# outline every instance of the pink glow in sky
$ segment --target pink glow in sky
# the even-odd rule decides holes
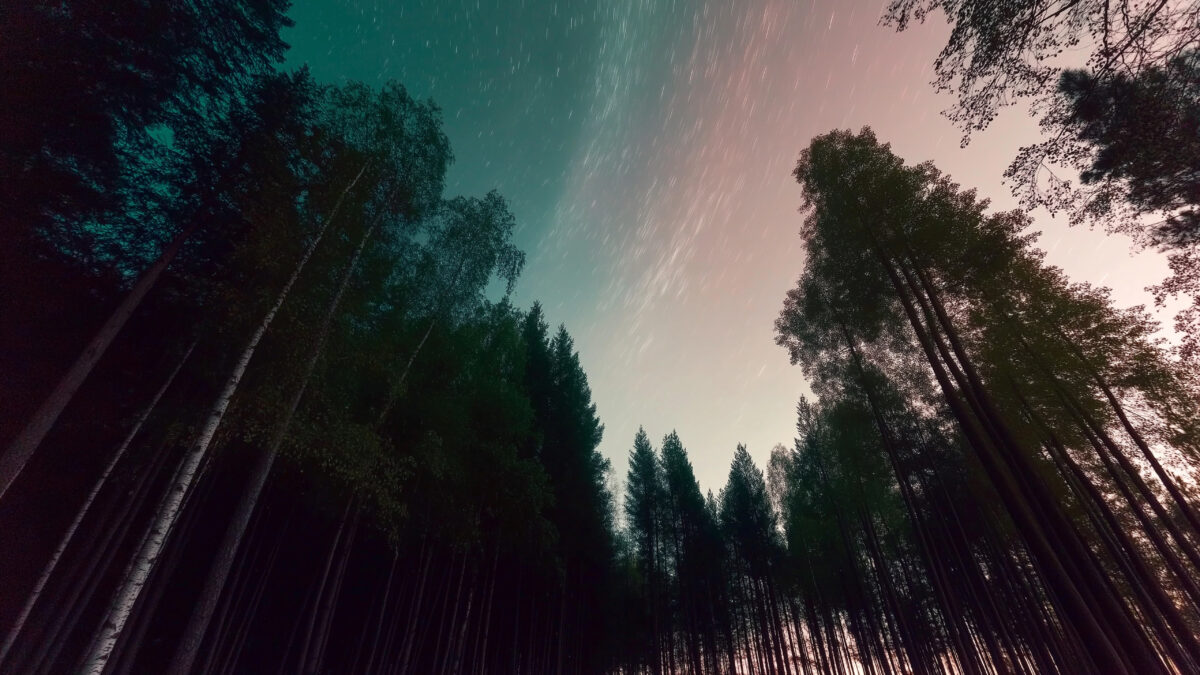
[[[528,260],[515,299],[522,307],[540,299],[552,324],[563,322],[575,338],[606,433],[601,447],[621,479],[635,432],[643,424],[655,442],[675,428],[688,449],[703,488],[721,488],[736,444],[743,441],[761,464],[775,443],[792,444],[796,399],[808,391],[803,374],[774,343],[773,321],[800,271],[800,189],[789,176],[798,155],[814,136],[836,128],[870,127],[910,164],[927,160],[1005,210],[1017,206],[1000,177],[1019,147],[1037,139],[1037,126],[1020,108],[1011,108],[965,149],[959,147],[960,133],[939,113],[951,103],[931,87],[932,65],[949,32],[941,16],[899,34],[878,24],[884,1],[838,2],[831,0],[514,0],[497,3],[445,0],[299,2],[293,7],[292,60],[309,64],[320,79],[400,80],[416,95],[440,102],[457,159],[447,182],[451,193],[479,194],[494,187],[510,198]],[[1151,303],[1143,289],[1167,276],[1165,261],[1153,253],[1131,255],[1128,240],[1067,225],[1035,213],[1049,260],[1077,279],[1110,285],[1119,304]]]
[[[654,440],[675,428],[689,450],[702,486],[715,489],[723,485],[735,444],[744,442],[761,465],[775,443],[792,444],[796,398],[809,392],[802,373],[773,342],[773,322],[803,263],[798,239],[800,190],[789,175],[799,152],[813,136],[835,128],[870,126],[910,163],[931,160],[965,186],[974,186],[1000,210],[1017,206],[1000,177],[1018,147],[1038,138],[1035,123],[1015,107],[962,150],[957,130],[938,113],[950,103],[930,86],[932,63],[948,32],[940,20],[899,34],[877,25],[880,7],[762,0],[755,2],[711,2],[696,10],[687,39],[671,38],[669,77],[660,82],[617,73],[615,108],[594,121],[557,209],[561,222],[538,252],[569,270],[598,267],[604,281],[595,307],[574,306],[569,298],[557,304],[553,287],[536,282],[540,265],[536,253],[527,274],[528,285],[575,334],[606,430],[603,449],[622,476],[636,427],[644,424]],[[1166,275],[1163,259],[1153,254],[1131,255],[1127,239],[1067,226],[1043,213],[1035,215],[1049,259],[1076,279],[1109,285],[1120,304],[1151,303],[1143,289]],[[612,58],[636,61],[656,36],[638,34],[637,24],[652,25],[654,18],[629,10],[624,54],[616,47]]]

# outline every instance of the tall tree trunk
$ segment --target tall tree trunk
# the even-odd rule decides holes
[[[144,272],[35,413],[27,424],[0,457],[0,497],[1,499],[23,469],[44,438],[114,339],[177,254],[185,242],[199,225],[198,221],[179,232],[162,252],[157,260]]]
[[[231,626],[241,620],[240,612],[244,612],[249,600],[247,591],[248,581],[255,574],[264,559],[269,559],[272,549],[266,541],[260,541],[261,521],[264,516],[261,511],[251,524],[249,540],[245,549],[239,557],[223,601],[220,605],[211,634],[210,646],[200,666],[199,673],[204,674],[211,672],[213,662],[219,662],[224,652],[228,651]]]
[[[393,559],[389,571],[382,598],[379,616],[371,643],[371,647],[364,672],[369,673],[373,672],[373,667],[376,661],[381,636],[390,604],[391,590],[399,557],[398,552],[393,551]]]
[[[1056,376],[1027,341],[1021,338],[1022,345],[1031,356],[1041,372],[1049,378],[1059,399],[1100,455],[1106,449],[1118,463],[1162,523],[1176,541],[1179,548],[1196,569],[1200,571],[1200,552],[1181,530],[1162,505],[1157,495],[1145,481],[1137,467],[1133,465],[1122,449],[1109,435],[1098,421],[1069,393]],[[1136,505],[1136,501],[1130,501],[1131,509]],[[1185,502],[1180,502],[1181,508],[1187,506]],[[1110,402],[1119,406],[1115,398]],[[1148,530],[1148,536],[1154,536],[1153,532]]]
[[[1133,668],[1127,650],[1119,649],[1108,624],[1095,606],[1095,601],[1088,598],[1073,575],[1067,570],[1063,559],[1047,537],[1040,519],[1015,478],[1004,465],[1010,462],[1020,462],[1020,457],[1006,457],[1014,452],[1001,452],[987,440],[986,432],[979,427],[980,420],[964,407],[942,364],[938,351],[919,316],[906,286],[890,260],[877,248],[876,255],[889,278],[948,403],[970,445],[977,450],[977,455],[1022,534],[1029,545],[1052,588],[1058,593],[1072,620],[1085,636],[1091,650],[1095,650],[1095,660],[1116,672],[1131,675],[1138,670]],[[1144,672],[1156,672],[1157,667]]]
[[[80,672],[92,675],[101,675],[119,636],[177,518],[185,496],[192,486],[201,463],[258,345],[334,219],[347,193],[359,180],[367,168],[365,163],[357,175],[342,191],[330,214],[298,262],[291,275],[246,345],[237,363],[226,381],[195,442],[178,469],[167,494],[162,501],[147,537],[135,556],[134,563],[126,575],[106,614],[98,634]]]
[[[1138,469],[1125,455],[1122,450],[1095,420],[1077,405],[1070,406],[1081,423],[1083,432],[1089,437],[1099,453],[1107,449],[1161,522],[1163,526],[1175,540],[1178,547],[1192,564],[1195,569],[1200,570],[1200,553],[1164,507],[1156,494],[1145,481]]]
[[[341,278],[336,291],[328,305],[308,352],[298,386],[289,399],[282,417],[278,422],[267,447],[259,451],[251,472],[249,482],[243,491],[233,515],[226,529],[199,596],[167,671],[171,675],[188,675],[197,655],[246,530],[282,445],[288,434],[292,420],[305,393],[323,349],[335,317],[364,250],[378,225],[377,221],[364,233]]]
[[[482,646],[480,653],[479,669],[478,671],[479,675],[485,675],[487,662],[487,651],[488,641],[492,619],[493,600],[497,575],[497,568],[499,556],[499,545],[497,542],[495,549],[484,618]]]
[[[320,671],[324,658],[343,585],[348,564],[354,548],[361,519],[361,507],[354,509],[354,515],[350,529],[341,543],[337,570],[334,575],[332,586],[325,595],[319,614],[320,622],[316,636],[305,670],[306,675],[315,675]]]
[[[193,351],[199,339],[193,341],[173,368],[164,382],[146,406],[112,456],[88,494],[36,582],[34,587],[0,647],[0,669],[6,658],[48,582],[82,522],[88,514],[97,496],[105,486],[114,469],[126,453],[132,442]]]
[[[411,354],[395,383],[389,389],[380,413],[377,418],[376,425],[381,427],[403,390],[403,386],[416,358],[423,348],[438,320],[440,313],[445,310],[448,299],[452,292],[456,288],[465,264],[465,259],[461,259],[449,286],[439,298],[423,336]]]
[[[436,323],[436,318],[432,318],[429,323],[420,341],[409,357],[396,382],[390,387],[383,406],[376,422],[377,426],[382,425],[391,411],[402,390],[405,381],[417,356],[428,339]]]
[[[785,640],[784,631],[784,621],[779,609],[775,588],[769,572],[764,582],[767,606],[774,637],[773,641],[776,649],[781,671],[785,675],[792,675],[791,660],[791,651]]]
[[[446,593],[443,600],[443,610],[438,620],[438,635],[434,645],[433,659],[431,663],[431,672],[445,673],[445,667],[448,655],[453,643],[458,613],[461,605],[461,598],[469,554],[464,550],[461,555],[457,584],[451,585],[447,577]],[[450,600],[452,587],[454,599]]]
[[[555,672],[561,675],[563,674],[563,662],[565,650],[564,648],[566,629],[566,613],[568,593],[568,587],[570,576],[569,571],[564,580],[563,587],[561,590],[557,636],[556,655],[556,668]]]
[[[333,594],[326,592],[332,577],[334,563],[346,533],[346,527],[354,508],[355,499],[351,498],[347,502],[339,519],[338,527],[321,569],[321,574],[316,587],[313,608],[307,619],[299,653],[298,671],[306,673],[310,662],[310,655],[314,648],[314,641],[318,636],[318,619],[322,617],[329,601],[327,597]]]
[[[74,580],[65,596],[59,594],[51,598],[50,605],[58,609],[51,624],[36,637],[36,649],[31,660],[20,671],[36,673],[44,661],[54,664],[57,655],[63,647],[99,586],[101,579],[117,558],[121,546],[133,524],[137,514],[149,498],[153,486],[166,466],[167,452],[161,448],[139,478],[129,497],[95,527],[92,534],[85,539],[82,547],[88,556],[75,565],[68,577]]]
[[[108,669],[111,675],[119,675],[130,670],[136,662],[145,635],[150,629],[163,597],[172,585],[173,577],[179,566],[191,535],[203,519],[200,508],[193,508],[185,513],[178,527],[179,536],[168,542],[161,564],[156,567],[147,582],[147,589],[136,603],[130,624],[115,646]],[[202,489],[192,498],[196,504],[206,503],[214,487],[215,480],[209,478]]]
[[[262,597],[271,578],[281,549],[286,538],[296,510],[295,504],[278,530],[275,542],[266,559],[265,563],[257,574],[247,576],[246,585],[251,583],[250,579],[258,578],[237,622],[231,621],[226,630],[217,634],[214,643],[214,649],[209,652],[200,670],[201,675],[209,675],[214,672],[223,674],[235,668],[249,631],[249,627],[255,616]],[[223,645],[228,639],[229,643],[223,653],[217,649],[217,645]],[[228,635],[234,636],[230,641]]]
[[[399,661],[398,659],[399,672],[405,673],[409,672],[410,661],[417,631],[415,619],[419,612],[424,596],[429,571],[432,561],[434,552],[427,542],[423,542],[422,550],[429,549],[425,555],[421,573],[416,593],[410,608],[408,621],[404,624],[406,632]]]
[[[1173,629],[1179,644],[1188,650],[1196,664],[1200,664],[1200,646],[1182,615],[1165,593],[1143,559],[1140,548],[1131,540],[1105,499],[1087,478],[1082,469],[1019,391],[1017,395],[1022,404],[1049,439],[1049,451],[1061,471],[1072,483],[1092,505],[1091,511],[1098,520],[1095,527],[1108,544],[1116,561],[1122,565],[1133,589],[1141,595],[1147,608],[1157,608],[1165,620]],[[1194,583],[1153,527],[1148,524],[1144,514],[1108,459],[1100,454],[1111,477],[1143,524],[1148,535],[1163,554],[1170,556],[1166,562],[1185,587],[1185,591],[1195,605],[1198,597]],[[1174,651],[1175,646],[1168,632],[1161,628],[1168,649]],[[1157,622],[1156,614],[1151,610],[1151,618]]]
[[[1165,469],[1125,413],[1124,407],[1107,382],[1077,346],[1061,330],[1056,327],[1058,333],[1085,368],[1093,380],[1101,390],[1124,429],[1140,450],[1191,526],[1195,533],[1200,534],[1200,516],[1179,489],[1176,480]]]
[[[474,566],[472,573],[464,616],[461,623],[461,627],[458,627],[457,636],[453,636],[451,642],[453,649],[447,653],[448,658],[446,664],[449,668],[444,667],[442,672],[448,672],[452,675],[456,675],[460,672],[461,666],[466,650],[465,644],[468,630],[471,624],[478,582],[479,571],[478,566]],[[457,618],[457,608],[455,613]]]
[[[884,411],[869,380],[859,351],[846,323],[839,318],[839,323],[865,395],[890,466],[896,477],[906,512],[915,532],[919,549],[939,606],[948,623],[948,630],[961,658],[965,658],[966,675],[977,675],[977,659],[973,648],[968,651],[963,622],[964,613],[959,609],[953,593],[949,591],[948,577],[941,560],[935,553],[923,520],[919,515],[912,489],[902,468],[893,433],[884,416]]]

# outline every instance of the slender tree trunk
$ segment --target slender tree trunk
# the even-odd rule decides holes
[[[492,621],[492,612],[499,552],[499,545],[495,544],[495,549],[484,618],[482,647],[481,648],[478,674],[483,675],[486,673],[488,640]]]
[[[1175,480],[1163,467],[1144,439],[1131,422],[1125,412],[1124,407],[1112,390],[1108,383],[1074,343],[1056,327],[1058,333],[1081,362],[1099,388],[1100,388],[1127,434],[1135,443],[1185,517],[1195,533],[1200,534],[1200,516],[1179,489]]]
[[[378,669],[368,668],[366,673],[381,672],[379,673],[399,672],[399,658],[391,658],[396,652],[395,648],[402,623],[399,619],[403,607],[400,602],[400,598],[406,597],[405,589],[412,585],[406,578],[403,588],[398,591],[395,602],[396,606],[393,618],[388,621],[383,642],[376,661],[373,654],[373,663],[379,663]],[[417,559],[418,567],[424,558],[423,550]],[[383,663],[390,663],[392,667],[384,669]]]
[[[920,318],[904,283],[897,274],[892,264],[878,249],[877,255],[901,301],[902,306],[931,366],[948,403],[972,447],[977,449],[977,455],[1013,518],[1065,606],[1069,607],[1072,619],[1086,636],[1090,649],[1096,650],[1097,660],[1118,673],[1133,674],[1126,650],[1120,650],[1089,600],[1085,597],[1073,576],[1067,570],[1057,551],[1047,538],[1039,520],[1022,494],[1014,479],[1003,466],[1004,459],[995,455],[996,450],[985,438],[976,418],[962,406],[958,394],[942,366],[938,353]]]
[[[109,517],[102,520],[83,544],[83,550],[89,552],[86,558],[76,565],[68,577],[74,580],[65,596],[57,595],[51,599],[50,605],[59,608],[50,625],[40,635],[35,634],[36,649],[30,661],[19,671],[36,673],[44,662],[54,663],[97,589],[103,576],[116,559],[122,543],[132,526],[137,514],[148,498],[166,463],[167,452],[162,448],[142,473],[130,495]]]
[[[390,604],[391,590],[399,557],[398,552],[393,551],[393,559],[389,571],[382,599],[379,617],[375,628],[365,672],[371,673],[375,664],[381,636]]]
[[[418,614],[423,600],[429,569],[434,553],[430,549],[426,555],[419,581],[417,591],[409,613],[409,619],[405,625],[406,634],[402,649],[401,657],[398,661],[399,671],[405,673],[409,672],[409,667],[413,644],[416,634],[415,618]],[[427,542],[423,547],[427,546]]]
[[[389,390],[388,395],[377,419],[377,425],[382,425],[402,391],[404,383],[417,356],[420,352],[430,335],[436,323],[435,317],[429,323],[420,341],[411,354],[395,384]]]
[[[278,421],[268,446],[259,452],[252,469],[248,485],[244,489],[234,513],[226,529],[197,601],[167,671],[171,675],[188,675],[196,657],[247,527],[290,427],[291,422],[306,391],[342,300],[365,248],[376,228],[376,222],[364,233],[341,278],[338,287],[327,308],[308,352],[298,386],[288,401],[283,417]]]
[[[186,495],[195,479],[197,471],[219,426],[257,347],[336,215],[347,193],[358,182],[367,167],[365,163],[357,175],[343,190],[329,216],[307,248],[271,307],[248,342],[209,414],[197,440],[183,460],[168,492],[161,503],[145,542],[135,556],[134,563],[126,575],[103,621],[102,626],[80,672],[92,675],[102,675],[113,648],[150,573],[156,563]]]
[[[1087,491],[1094,504],[1088,511],[1094,526],[1114,560],[1120,566],[1134,594],[1143,606],[1145,615],[1159,635],[1160,641],[1177,664],[1200,663],[1196,658],[1200,655],[1190,628],[1146,567],[1137,548],[1133,547],[1111,510],[1095,490],[1086,480],[1077,464],[1061,448],[1055,452],[1067,456],[1070,465],[1069,469],[1058,462],[1064,473],[1071,477],[1076,485],[1082,483],[1091,489]],[[1185,646],[1190,652],[1192,657],[1185,656],[1181,650]],[[1174,633],[1166,625],[1174,626]]]
[[[285,646],[281,652],[278,661],[279,665],[276,671],[276,675],[290,675],[294,672],[287,669],[291,659],[292,650],[301,629],[301,625],[305,623],[305,619],[309,617],[311,612],[315,612],[319,600],[317,596],[317,584],[310,583],[302,603],[297,611]],[[312,609],[308,609],[311,601]]]
[[[561,590],[558,625],[556,656],[556,668],[555,672],[562,675],[564,654],[566,613],[568,593],[569,577],[569,572]]]
[[[785,641],[783,626],[783,620],[780,614],[774,584],[770,577],[770,571],[764,581],[765,600],[769,616],[769,620],[773,633],[773,640],[780,665],[780,672],[786,675],[792,675],[790,650]]]
[[[1142,597],[1147,607],[1155,607],[1175,632],[1176,638],[1191,655],[1195,663],[1200,664],[1200,647],[1182,615],[1166,595],[1144,561],[1140,550],[1129,537],[1104,498],[1090,482],[1079,465],[1049,429],[1021,394],[1016,392],[1022,404],[1048,437],[1050,454],[1064,475],[1071,479],[1076,490],[1087,496],[1098,519],[1094,527],[1108,543],[1114,557],[1125,569],[1131,585]],[[1107,458],[1101,457],[1113,480],[1139,517],[1150,538],[1161,551],[1171,555],[1168,564],[1176,574],[1194,603],[1196,599],[1194,582],[1158,535],[1154,528],[1147,523],[1143,513]],[[1174,648],[1169,632],[1164,630],[1164,639],[1168,642],[1167,649]]]
[[[0,499],[4,495],[61,414],[114,339],[177,254],[185,242],[199,225],[198,221],[177,234],[162,252],[157,260],[145,271],[35,413],[31,419],[0,457]]]
[[[351,556],[353,552],[361,517],[361,508],[355,508],[350,529],[341,543],[338,566],[333,578],[333,584],[323,601],[319,616],[320,620],[319,629],[311,653],[307,659],[308,665],[305,672],[309,675],[317,675],[323,662],[344,581],[346,570]]]
[[[947,574],[939,557],[935,554],[923,521],[919,516],[911,486],[902,469],[893,434],[883,415],[884,410],[878,400],[874,387],[870,386],[860,353],[846,323],[839,320],[841,329],[864,392],[891,468],[896,477],[909,520],[912,524],[928,575],[940,608],[947,619],[949,632],[961,655],[968,658],[965,664],[968,675],[977,675],[977,659],[973,649],[968,651],[964,637],[963,613],[959,608],[953,594],[948,589]]]
[[[1100,453],[1106,448],[1162,523],[1164,527],[1176,541],[1178,547],[1192,564],[1195,569],[1200,570],[1200,553],[1171,517],[1154,492],[1145,481],[1137,468],[1125,455],[1120,448],[1094,419],[1076,404],[1072,409],[1083,425],[1085,434],[1093,439],[1093,444]]]
[[[250,601],[247,592],[248,581],[259,571],[264,560],[269,559],[274,549],[267,541],[261,541],[262,521],[266,516],[261,510],[253,520],[250,527],[250,535],[244,551],[239,556],[226,592],[216,615],[215,624],[211,633],[210,646],[198,671],[203,675],[211,672],[213,664],[220,662],[222,654],[228,650],[231,626],[235,623],[240,623],[242,615]]]
[[[455,586],[454,599],[452,605],[449,601],[451,585],[447,583],[447,589],[442,617],[439,618],[439,628],[432,665],[436,666],[440,665],[436,672],[445,673],[455,636],[455,631],[459,610],[461,606],[462,593],[469,554],[463,550],[458,576],[458,580]]]
[[[326,590],[333,575],[333,566],[346,532],[346,528],[353,510],[355,500],[351,498],[347,502],[339,521],[338,527],[323,564],[320,578],[316,587],[313,609],[308,616],[299,654],[298,671],[307,672],[310,664],[310,656],[314,648],[314,641],[317,637],[318,619],[323,616],[330,594]]]
[[[180,535],[168,543],[163,559],[148,579],[147,588],[135,605],[130,626],[122,634],[113,651],[108,670],[115,675],[132,668],[140,651],[145,634],[149,631],[163,597],[171,586],[172,578],[178,568],[191,535],[202,520],[201,508],[194,508],[184,514],[178,529]],[[212,493],[214,481],[210,478],[193,498],[195,504],[204,504]]]
[[[99,493],[103,489],[116,466],[120,461],[160,400],[169,388],[196,346],[197,340],[190,345],[171,371],[164,382],[146,406],[112,456],[88,494],[36,582],[34,587],[0,647],[0,669],[4,662],[50,578],[73,539],[77,530],[90,511],[91,507]]]
[[[214,671],[223,674],[234,669],[240,657],[241,651],[249,633],[249,629],[273,572],[295,512],[295,504],[280,528],[274,544],[261,570],[257,575],[257,580],[239,620],[231,623],[225,634],[218,634],[214,645],[226,642],[228,634],[234,636],[223,654],[214,649],[210,652],[201,668],[201,675],[208,675]]]
[[[1103,454],[1105,447],[1117,462],[1174,539],[1180,549],[1196,569],[1200,571],[1200,553],[1193,544],[1178,527],[1162,505],[1154,491],[1147,485],[1140,472],[1094,417],[1083,408],[1076,399],[1068,393],[1059,380],[1027,341],[1022,338],[1022,345],[1031,356],[1038,367],[1050,380],[1060,400],[1070,415],[1075,419],[1083,433],[1090,438],[1098,453]],[[1136,501],[1130,501],[1131,508],[1136,505]],[[1154,536],[1153,531],[1148,530],[1148,536]]]
[[[465,648],[467,633],[471,623],[475,601],[476,592],[478,588],[478,566],[473,569],[463,620],[460,627],[458,627],[457,636],[452,637],[451,643],[453,647],[452,651],[448,651],[446,666],[453,666],[448,668],[443,668],[443,672],[449,672],[453,675],[457,675],[460,671],[466,648]]]

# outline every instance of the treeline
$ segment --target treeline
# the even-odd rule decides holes
[[[794,173],[806,194],[805,267],[776,324],[777,338],[810,378],[820,402],[800,400],[794,448],[775,448],[765,478],[742,446],[734,456],[728,482],[716,497],[703,498],[678,436],[667,435],[657,455],[643,432],[634,440],[624,506],[629,530],[627,589],[633,600],[625,672],[830,673],[1175,673],[1200,671],[1200,534],[1194,471],[1200,456],[1200,391],[1195,376],[1172,360],[1142,309],[1117,310],[1102,289],[1071,282],[1041,259],[1024,213],[986,213],[986,204],[927,164],[907,166],[868,130],[820,135],[803,153]]]
[[[1200,449],[1200,382],[1184,365],[1194,340],[1173,356],[1142,309],[1115,309],[1105,290],[1072,282],[1042,259],[1023,213],[998,213],[927,164],[907,166],[868,131],[818,136],[795,167],[806,202],[804,269],[775,326],[778,341],[809,376],[818,400],[799,402],[795,446],[777,446],[764,473],[739,445],[724,488],[704,494],[679,436],[635,436],[618,523],[607,462],[597,451],[603,429],[570,334],[508,301],[525,259],[512,240],[515,223],[502,196],[447,197],[443,181],[452,156],[435,104],[413,100],[399,83],[319,85],[304,71],[279,73],[285,2],[195,2],[30,4],[5,9],[0,28],[0,411],[0,631],[0,672],[25,673],[837,673],[1176,673],[1200,671],[1200,526],[1195,469]],[[1157,134],[1128,110],[1176,96],[1153,117],[1178,133],[1195,111],[1194,52],[1181,47],[1150,70],[1066,74],[1054,90],[1095,164],[1086,179],[1128,192],[1138,212],[1171,211],[1152,234],[1176,247],[1179,262],[1194,254],[1194,182],[1186,155],[1167,165],[1123,140]],[[1020,42],[970,2],[945,63],[983,46]],[[1074,8],[1028,2],[1040,50]],[[1191,25],[1158,4],[1168,21],[1125,24],[1123,45]],[[995,84],[992,73],[1002,50],[977,54],[967,80]],[[969,98],[962,120],[991,119],[998,97]],[[900,24],[943,3],[901,1],[891,7]],[[1188,293],[1196,273],[1179,265],[1171,287]]]
[[[540,307],[519,311],[507,300],[525,259],[511,241],[515,222],[500,194],[447,198],[442,189],[451,154],[435,104],[413,100],[400,84],[320,86],[305,72],[277,73],[284,2],[134,4],[117,12],[99,2],[63,8],[39,3],[4,11],[4,190],[3,453],[0,457],[0,530],[3,534],[0,670],[6,673],[445,672],[600,672],[611,660],[614,535],[606,463],[596,451],[602,431],[571,336],[549,328]]]

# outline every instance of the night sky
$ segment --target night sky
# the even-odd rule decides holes
[[[514,299],[522,307],[540,299],[552,324],[564,323],[575,338],[606,433],[601,448],[622,481],[635,431],[642,424],[656,444],[672,428],[679,432],[704,490],[722,487],[736,443],[745,442],[761,467],[774,444],[793,442],[796,399],[808,391],[804,378],[773,340],[773,321],[803,265],[799,238],[801,193],[789,173],[811,137],[831,129],[870,126],[910,163],[930,160],[964,186],[975,187],[1000,210],[1016,207],[1001,174],[1019,147],[1037,139],[1036,124],[1019,108],[1010,109],[964,150],[957,130],[939,113],[951,103],[931,87],[932,63],[949,32],[940,15],[901,34],[877,25],[884,3],[823,0],[505,0],[501,2],[295,0],[289,67],[307,63],[318,80],[400,81],[415,97],[439,103],[456,158],[448,179],[448,194],[480,195],[496,187],[508,198],[520,225],[517,241],[529,257]],[[1167,276],[1164,259],[1152,253],[1131,255],[1128,240],[1066,225],[1065,218],[1034,214],[1049,260],[1078,279],[1109,285],[1118,304],[1152,303],[1144,288]]]

